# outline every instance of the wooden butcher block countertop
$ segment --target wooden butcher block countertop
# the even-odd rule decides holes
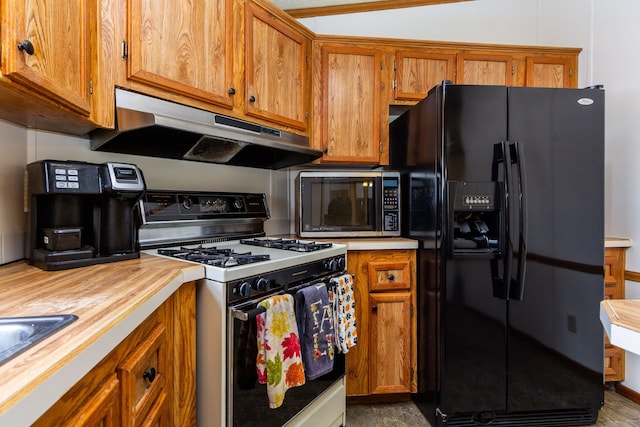
[[[45,271],[21,261],[0,267],[0,317],[10,317],[64,314],[75,314],[78,319],[4,364],[0,366],[0,426],[28,425],[35,420],[63,395],[66,390],[78,381],[184,283],[204,277],[204,267],[145,254],[138,259],[97,265],[54,272]]]

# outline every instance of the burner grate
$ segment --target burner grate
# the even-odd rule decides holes
[[[214,247],[206,247],[199,246],[194,248],[182,247],[178,249],[158,249],[158,254],[169,256],[203,264],[225,268],[269,260],[270,256],[267,254],[255,255],[250,252],[242,253],[238,253],[231,249],[221,249]]]
[[[310,241],[302,241],[293,239],[273,238],[256,238],[252,239],[241,239],[240,243],[249,245],[293,251],[302,252],[312,252],[332,247],[332,243],[325,243]]]

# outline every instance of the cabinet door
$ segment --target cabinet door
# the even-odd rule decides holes
[[[459,53],[457,56],[457,77],[456,82],[461,84],[500,85],[512,86],[512,78],[515,73],[515,67],[512,62],[512,57],[508,55],[493,54],[487,53]]]
[[[526,59],[526,86],[558,88],[566,88],[577,87],[577,60],[575,57],[563,56],[553,56],[541,55],[539,56],[528,56]]]
[[[369,374],[369,388],[371,394],[411,392],[411,309],[411,292],[401,292],[397,293],[386,292],[369,294],[370,326],[369,349],[370,353]]]
[[[456,55],[454,54],[417,50],[405,51],[407,50],[398,50],[395,55],[395,60],[394,99],[397,101],[418,101],[426,97],[430,89],[444,80],[455,81],[455,73]]]
[[[119,397],[119,382],[117,377],[114,372],[99,388],[99,389],[90,394],[88,401],[82,407],[78,408],[77,415],[64,425],[71,427],[116,427],[120,425],[120,414],[119,410],[120,406]]]
[[[231,50],[232,30],[232,0],[196,0],[188,2],[177,0],[158,1],[148,0],[128,0],[128,78],[132,80],[196,99],[216,104],[228,108],[232,108],[232,100],[230,92],[232,87],[233,58]]]
[[[380,164],[388,164],[388,107],[381,80],[381,75],[383,64],[382,53],[375,49],[325,44],[321,46],[320,81],[320,130],[314,137],[314,146],[325,153],[321,161],[325,163]]]
[[[157,408],[162,408],[166,399],[165,378],[168,367],[166,360],[166,334],[165,327],[159,323],[150,333],[148,337],[133,349],[127,357],[118,367],[118,373],[122,387],[123,404],[122,423],[124,427],[138,427],[148,416],[155,407],[154,413],[163,413]],[[159,418],[153,415],[153,419]]]
[[[310,94],[310,88],[308,80],[308,53],[309,39],[303,34],[257,6],[247,3],[245,11],[246,45],[245,65],[246,71],[246,90],[245,113],[284,125],[306,131]]]
[[[89,2],[82,0],[53,0],[49,1],[7,0],[2,5],[3,19],[1,23],[3,44],[1,58],[2,74],[35,92],[48,98],[71,111],[85,117],[90,114],[90,52],[91,34]]]

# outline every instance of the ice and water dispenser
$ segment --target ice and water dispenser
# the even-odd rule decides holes
[[[499,256],[503,249],[503,207],[504,193],[501,182],[472,182],[450,181],[448,185],[449,203],[449,255],[455,257],[462,256]]]

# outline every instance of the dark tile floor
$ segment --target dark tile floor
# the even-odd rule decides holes
[[[346,416],[347,427],[408,427],[429,426],[428,422],[412,402],[401,402],[403,403],[383,404],[348,404]],[[635,427],[640,426],[640,406],[611,390],[605,390],[605,404],[598,417],[597,427]]]

